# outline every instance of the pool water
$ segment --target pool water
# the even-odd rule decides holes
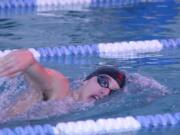
[[[75,10],[59,10],[17,15],[0,18],[0,50],[19,48],[27,48],[31,47],[35,48],[48,46],[52,47],[64,45],[89,44],[105,42],[116,42],[138,40],[157,39],[178,38],[180,31],[180,2],[162,2],[158,3],[148,3],[135,5],[119,8],[99,8]],[[127,56],[116,58],[101,58],[94,56],[71,58],[41,59],[41,63],[46,66],[53,68],[62,72],[66,75],[72,78],[79,78],[99,67],[103,65],[114,65],[129,73],[138,73],[156,80],[167,87],[170,93],[166,96],[162,95],[155,91],[150,91],[146,88],[143,92],[136,92],[129,94],[125,94],[117,93],[96,103],[96,105],[85,110],[63,115],[51,117],[47,119],[26,121],[18,123],[13,122],[1,125],[0,127],[20,125],[30,123],[34,124],[39,123],[49,123],[54,124],[60,121],[79,120],[103,118],[115,117],[131,115],[143,115],[164,113],[171,112],[171,113],[180,111],[180,86],[179,82],[180,74],[180,50],[178,48],[165,50],[158,53],[148,54],[142,54],[138,57],[131,57]],[[142,135],[157,134],[174,135],[180,133],[180,128],[174,127],[175,128],[169,127],[168,129],[140,130],[137,134]]]

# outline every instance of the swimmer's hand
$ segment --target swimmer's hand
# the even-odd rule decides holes
[[[15,77],[16,75],[26,71],[28,68],[36,62],[32,54],[32,53],[27,50],[17,50],[19,51],[14,51],[8,54],[1,58],[0,59],[0,77]]]

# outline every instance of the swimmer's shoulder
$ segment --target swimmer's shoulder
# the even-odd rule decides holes
[[[51,79],[50,85],[53,85],[51,86],[52,90],[50,90],[49,94],[48,92],[49,99],[62,99],[68,95],[69,93],[69,79],[61,73],[52,69],[46,68],[47,73],[50,75]]]

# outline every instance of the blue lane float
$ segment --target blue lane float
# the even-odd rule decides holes
[[[118,57],[118,58],[122,56],[142,54],[159,52],[165,49],[179,48],[180,46],[180,39],[165,39],[161,40],[153,40],[137,41],[121,42],[107,43],[103,43],[87,45],[70,45],[55,47],[49,48],[51,47],[39,48],[29,48],[29,52],[30,50],[33,54],[36,59],[43,58],[64,57],[68,57],[89,56],[93,56],[95,55],[99,57],[113,58]],[[15,50],[3,50],[5,51],[0,51],[0,57],[1,57]]]
[[[61,122],[57,124],[54,126],[48,124],[42,125],[30,126],[30,125],[22,127],[8,128],[0,129],[0,135],[26,135],[24,134],[33,135],[47,135],[45,134],[52,135],[80,135],[87,134],[85,135],[97,134],[114,133],[131,132],[135,132],[141,129],[147,129],[166,128],[180,125],[180,113],[170,114],[171,113],[167,113],[165,114],[150,115],[144,116],[134,116],[136,117],[131,116],[114,118],[103,119],[91,120],[80,121],[72,122],[74,121],[66,122]]]
[[[163,40],[155,40],[135,41],[124,42],[106,43],[102,43],[90,45],[77,45],[73,46],[71,45],[58,47],[50,48],[51,47],[43,48],[31,49],[35,57],[53,57],[72,56],[88,56],[96,55],[100,57],[107,57],[112,58],[117,56],[126,55],[137,54],[150,53],[158,52],[164,49],[169,48],[167,49],[174,48],[178,48],[180,45],[180,39],[165,39]]]

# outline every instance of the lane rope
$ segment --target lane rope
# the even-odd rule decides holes
[[[177,126],[180,124],[180,113],[176,113],[172,114],[170,113],[166,113],[164,114],[151,115],[143,116],[134,116],[136,117],[131,116],[114,118],[103,119],[91,120],[80,121],[72,122],[74,121],[66,122],[61,122],[57,124],[54,126],[48,124],[31,126],[30,125],[22,127],[8,128],[0,129],[0,135],[26,135],[24,134],[33,135],[47,135],[45,134],[52,135],[82,135],[84,134],[89,135],[94,134],[113,133],[132,132],[136,132],[137,130],[144,129],[149,129],[166,128],[170,127]]]
[[[180,39],[164,39],[162,40],[153,40],[137,41],[133,41],[125,42],[127,41],[122,42],[106,43],[93,44],[87,45],[70,45],[55,47],[34,48],[29,48],[28,50],[32,52],[35,58],[37,58],[37,59],[45,57],[45,58],[62,57],[66,57],[89,56],[93,56],[95,55],[101,57],[105,57],[112,58],[124,55],[132,55],[149,53],[153,53],[162,51],[164,49],[180,48]],[[3,56],[8,54],[11,52],[17,50],[15,49],[13,50],[8,50],[0,51],[0,57],[4,57]]]
[[[72,5],[78,6],[80,5],[84,7],[100,7],[117,6],[125,6],[131,4],[136,4],[144,2],[161,2],[166,0],[1,0],[0,3],[0,9],[3,10],[11,9],[16,8],[36,8],[47,7],[47,10],[49,7],[56,8],[54,7],[65,6],[74,6]],[[171,0],[173,1],[175,0]]]

